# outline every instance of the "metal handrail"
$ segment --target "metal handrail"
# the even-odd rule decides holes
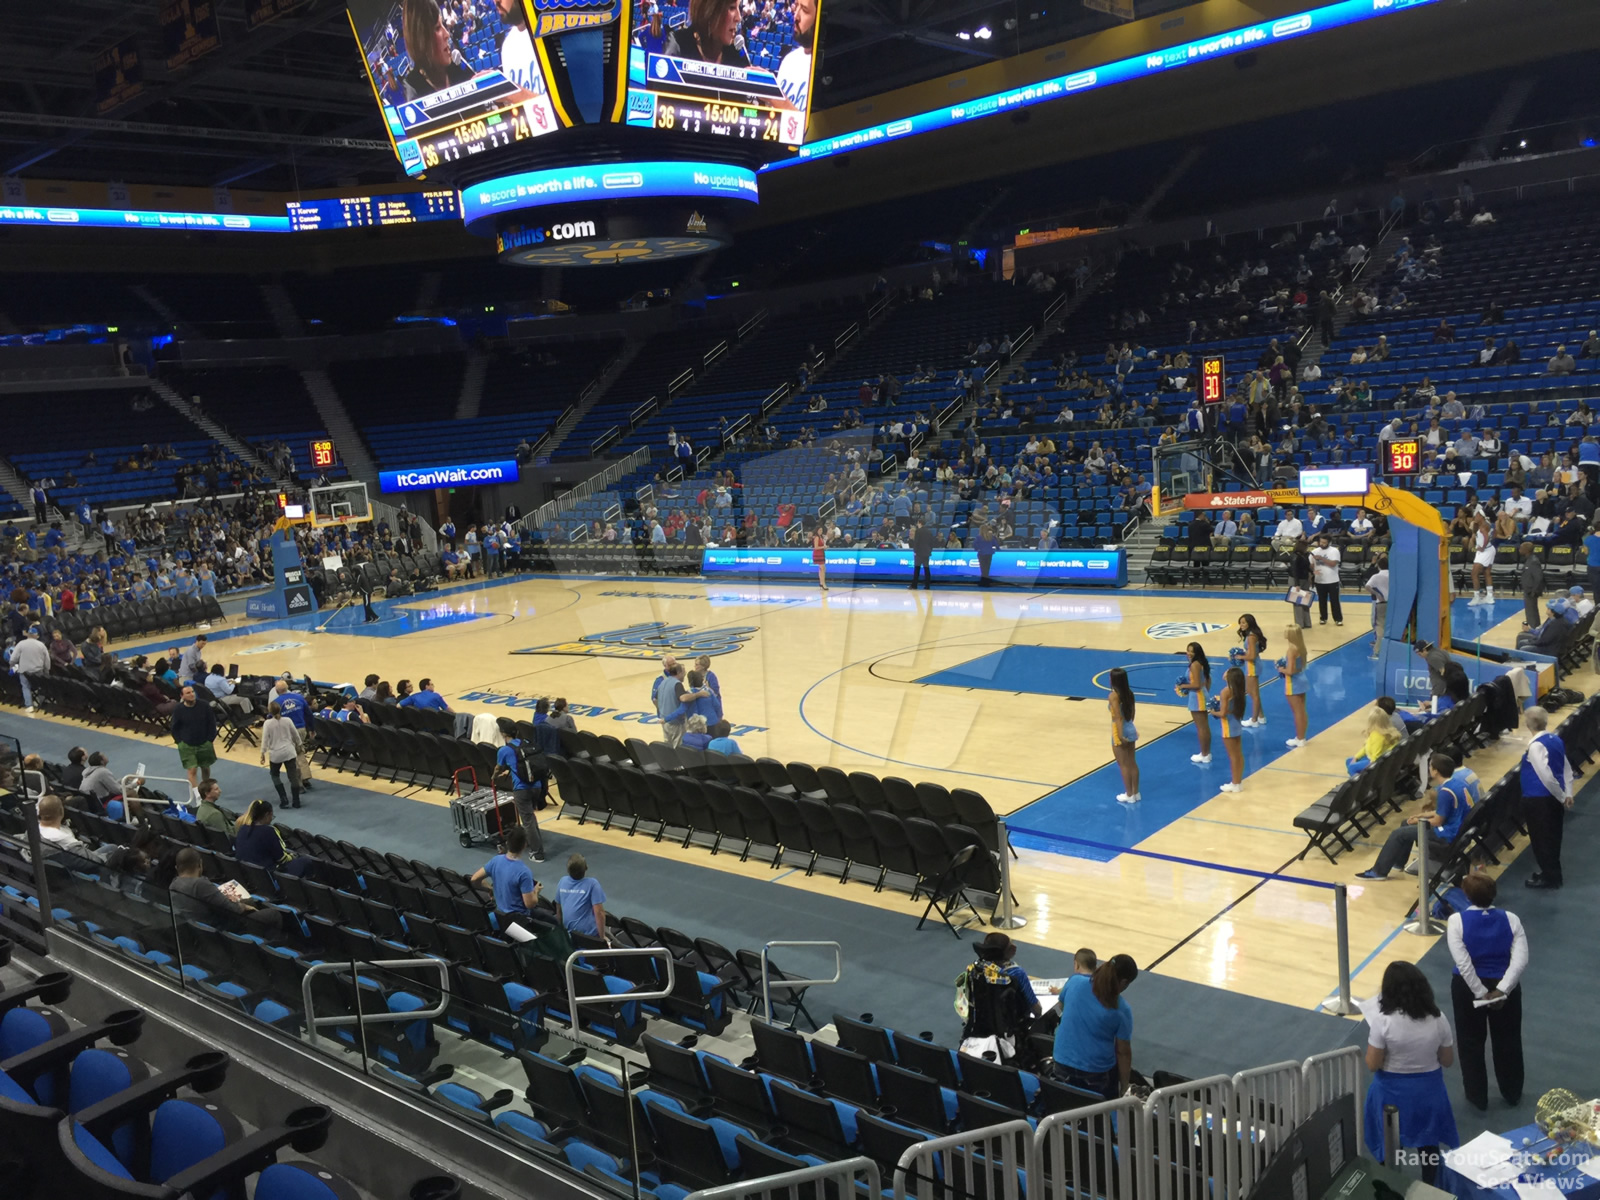
[[[664,999],[672,995],[675,983],[675,964],[670,951],[664,947],[648,947],[630,948],[615,947],[602,950],[575,951],[565,960],[564,971],[567,988],[566,999],[574,1031],[580,1027],[577,1010],[583,1004],[608,1003],[625,1003]],[[666,985],[664,990],[653,992],[633,992],[580,997],[576,994],[574,966],[581,960],[617,957],[654,957],[660,956],[666,963]]]
[[[669,397],[688,385],[694,379],[694,370],[686,369],[667,385],[667,393]]]
[[[760,960],[764,1015],[769,1024],[772,1019],[771,997],[770,993],[773,986],[794,990],[814,986],[838,983],[842,975],[842,951],[839,943],[834,941],[777,940],[767,942],[762,948]],[[836,966],[832,979],[797,979],[771,980],[769,968],[769,950],[775,946],[790,947],[830,947],[834,950]]]
[[[859,1173],[866,1175],[865,1194],[869,1197],[881,1196],[882,1182],[877,1163],[869,1157],[858,1157],[815,1165],[776,1174],[694,1191],[685,1200],[746,1200],[751,1197],[784,1194],[799,1195],[799,1187],[807,1183],[832,1181],[839,1185],[839,1196],[846,1196],[856,1183],[855,1176]]]
[[[137,796],[130,797],[128,793],[130,781],[148,782],[155,781],[181,784],[183,789],[183,799],[170,801],[178,806],[186,808],[198,808],[198,801],[191,792],[191,784],[187,777],[163,777],[142,775],[137,773],[130,773],[123,776],[120,781],[123,799],[124,823],[131,826],[136,824],[132,816],[130,800],[136,803],[155,803],[155,801],[143,801]]]
[[[785,399],[792,392],[792,384],[785,382],[775,389],[764,398],[760,407],[760,413],[764,416]]]
[[[620,426],[613,426],[592,442],[590,448],[592,454],[598,454],[622,438],[624,431]]]
[[[728,352],[728,342],[724,339],[706,353],[703,357],[702,362],[704,366],[709,366],[719,358]]]
[[[859,330],[859,323],[853,322],[848,327],[839,334],[835,336],[833,344],[836,350],[840,349],[856,336]]]
[[[752,332],[768,317],[769,309],[763,308],[749,318],[738,327],[737,338],[741,341]]]
[[[629,413],[630,427],[638,425],[641,421],[655,412],[659,407],[659,398],[653,395]]]
[[[428,956],[401,960],[382,960],[365,962],[341,961],[315,963],[307,967],[301,984],[303,1008],[308,1038],[314,1044],[320,1040],[317,1032],[318,1026],[404,1022],[435,1019],[444,1015],[448,1008],[450,998],[449,963]],[[325,1017],[315,1016],[312,982],[317,975],[348,968],[356,972],[366,969],[394,970],[413,967],[430,967],[438,970],[440,978],[439,988],[442,998],[438,1005],[430,1009]]]
[[[1066,302],[1068,298],[1064,291],[1046,306],[1041,318],[1043,323],[1048,323]]]

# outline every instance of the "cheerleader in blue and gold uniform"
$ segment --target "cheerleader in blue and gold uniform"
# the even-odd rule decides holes
[[[1245,679],[1246,691],[1251,703],[1251,716],[1241,722],[1244,727],[1260,727],[1266,724],[1261,699],[1259,683],[1259,662],[1267,649],[1267,639],[1252,614],[1247,613],[1241,615],[1237,623],[1238,636],[1243,644],[1241,650],[1237,651]]]
[[[1136,759],[1137,730],[1134,721],[1136,702],[1124,668],[1112,668],[1108,674],[1109,697],[1108,701],[1112,730],[1112,750],[1124,782],[1124,791],[1115,797],[1121,803],[1137,803],[1141,798],[1139,791],[1140,774]]]
[[[1203,648],[1195,641],[1187,645],[1188,665],[1186,674],[1178,680],[1175,689],[1179,697],[1187,697],[1187,705],[1196,728],[1199,742],[1199,753],[1191,755],[1191,762],[1207,766],[1211,761],[1211,735],[1208,696],[1211,679],[1210,665]]]
[[[1224,674],[1223,688],[1213,702],[1213,710],[1218,717],[1225,748],[1231,769],[1231,782],[1220,787],[1223,792],[1241,792],[1244,763],[1241,739],[1246,696],[1246,677],[1239,667],[1229,667]]]
[[[1302,632],[1297,626],[1288,626],[1284,635],[1289,648],[1277,664],[1284,679],[1286,696],[1293,715],[1295,732],[1293,737],[1286,740],[1286,745],[1293,749],[1305,746],[1308,727],[1306,697],[1309,692],[1309,681],[1306,675],[1307,655]]]

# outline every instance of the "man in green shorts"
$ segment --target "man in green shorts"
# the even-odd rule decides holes
[[[215,716],[209,705],[198,703],[195,688],[192,684],[184,683],[181,701],[174,709],[171,718],[170,730],[178,749],[181,764],[185,768],[191,788],[191,802],[199,798],[198,784],[201,779],[209,781],[211,777],[210,766],[217,761],[213,743],[218,730]]]

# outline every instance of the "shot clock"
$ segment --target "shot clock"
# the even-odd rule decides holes
[[[1205,404],[1219,403],[1224,399],[1226,385],[1225,360],[1223,355],[1206,355],[1200,359],[1200,398]]]
[[[1391,439],[1386,443],[1385,460],[1383,466],[1386,473],[1392,475],[1416,475],[1420,470],[1422,455],[1422,441],[1418,438]]]

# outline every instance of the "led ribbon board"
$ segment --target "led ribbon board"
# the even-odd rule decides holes
[[[758,188],[755,173],[737,166],[692,162],[632,162],[525,172],[470,185],[461,192],[461,215],[469,229],[479,222],[504,213],[542,206],[645,197],[720,197],[758,201]]]
[[[1075,94],[1170,72],[1184,66],[1257,49],[1301,37],[1432,4],[1442,0],[1343,0],[1277,19],[1238,28],[1162,50],[1119,60],[825,139],[802,146],[797,156],[767,164],[762,170],[772,171],[814,159],[896,141],[1003,112],[1011,112]]]
[[[1126,555],[1121,550],[1057,551],[996,550],[989,573],[992,580],[1027,584],[1062,583],[1125,586],[1127,582]],[[773,578],[816,578],[811,550],[717,548],[703,551],[702,574]],[[915,555],[909,549],[826,550],[825,554],[828,572],[862,580],[882,579],[902,582],[912,576]],[[970,550],[934,550],[930,562],[932,579],[950,581],[977,581],[982,575],[977,553]]]
[[[260,216],[256,215],[82,208],[27,205],[0,205],[0,226],[74,227],[162,229],[192,231],[210,230],[238,232],[290,232],[290,224],[287,216]]]

